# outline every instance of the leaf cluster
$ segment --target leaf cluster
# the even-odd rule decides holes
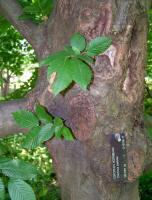
[[[0,170],[1,174],[3,174],[7,177],[9,177],[9,181],[8,179],[7,184],[9,195],[11,199],[12,200],[26,200],[28,196],[28,199],[31,200],[36,200],[35,194],[34,193],[31,187],[28,183],[25,182],[25,180],[30,180],[36,177],[37,173],[37,169],[31,164],[21,160],[13,160],[9,158],[5,157],[0,157]],[[4,178],[0,178],[0,198],[1,200],[5,200],[6,199],[5,186],[5,180],[2,179]]]
[[[42,22],[47,20],[53,8],[53,1],[51,0],[25,0],[21,1],[23,0],[18,0],[20,4],[21,4],[23,8],[23,12],[21,16],[19,17],[20,19],[29,20],[29,19],[36,23],[42,23]]]
[[[23,110],[18,111],[13,113],[13,116],[17,124],[22,128],[26,128],[30,129],[28,134],[27,134],[22,146],[23,146],[23,148],[31,149],[35,148],[40,145],[44,142],[54,137],[57,139],[61,139],[63,138],[70,141],[71,140],[73,140],[73,136],[70,130],[66,127],[65,127],[63,122],[62,119],[61,119],[57,117],[53,118],[52,116],[48,114],[45,108],[39,104],[36,105],[35,114],[31,112]]]
[[[100,54],[101,54],[111,46],[112,40],[108,37],[98,37],[92,40],[91,42],[87,43],[86,39],[79,33],[75,33],[71,38],[70,43],[70,47],[65,47],[64,50],[50,55],[42,61],[41,60],[40,66],[44,66],[48,65],[48,79],[50,83],[51,81],[51,90],[54,95],[56,95],[68,87],[73,81],[79,84],[80,88],[84,90],[86,90],[91,81],[93,75],[92,72],[91,67],[90,65],[94,63],[95,59],[94,58]],[[54,75],[55,72],[55,77]]]

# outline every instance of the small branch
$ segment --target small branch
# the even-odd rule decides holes
[[[145,85],[145,88],[150,99],[151,98],[152,98],[151,92],[149,88],[147,83],[145,82],[147,81],[144,81]]]
[[[14,112],[18,110],[25,109],[26,109],[27,105],[27,103],[28,99],[19,99],[21,100],[16,100],[3,103],[0,104],[0,137],[8,135],[13,134],[19,133],[27,131],[26,129],[22,129],[17,125],[12,116],[12,112]]]
[[[15,0],[0,0],[0,11],[3,16],[9,21],[10,21],[13,26],[28,40],[31,45],[36,46],[34,45],[36,41],[36,37],[34,37],[34,35],[37,29],[37,25],[28,20],[21,20],[17,18],[22,14],[22,9],[19,3]]]

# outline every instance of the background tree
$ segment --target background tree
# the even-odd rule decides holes
[[[62,117],[72,130],[77,140],[69,142],[53,140],[48,142],[47,145],[53,156],[55,166],[62,193],[62,199],[87,200],[115,199],[120,200],[135,199],[139,199],[138,188],[138,178],[141,174],[143,169],[151,163],[151,146],[144,131],[142,113],[143,107],[144,85],[144,69],[146,58],[147,24],[147,16],[146,14],[151,2],[134,0],[125,0],[117,1],[105,0],[103,1],[91,0],[78,1],[68,0],[63,1],[59,0],[56,1],[54,11],[52,15],[40,25],[36,25],[31,21],[17,19],[22,13],[22,9],[18,3],[14,0],[0,1],[0,9],[4,16],[24,35],[34,48],[39,60],[51,53],[60,50],[74,32],[79,32],[89,40],[101,35],[111,35],[113,44],[106,53],[97,57],[96,62],[92,69],[94,73],[94,78],[87,92],[81,91],[78,85],[74,85],[67,90],[62,94],[54,98],[48,90],[48,83],[46,80],[46,70],[41,69],[39,73],[39,78],[35,89],[24,99],[0,105],[0,120],[1,118],[0,132],[1,136],[21,131],[15,124],[10,114],[19,108],[33,110],[36,101],[47,107],[48,111],[54,115]],[[109,139],[111,133],[122,132],[126,133],[127,144],[128,170],[129,168],[128,181],[124,183],[116,183],[112,181],[111,162],[111,155]]]
[[[1,93],[4,98],[8,95],[10,86],[10,81],[13,77],[22,75],[25,67],[25,65],[33,63],[37,62],[36,61],[35,55],[33,54],[31,46],[27,43],[27,42],[11,25],[7,23],[7,21],[3,19],[3,17],[0,18],[0,19],[8,25],[4,32],[1,32],[0,37],[0,44],[1,42],[0,51],[0,69],[1,89]],[[0,27],[3,27],[2,23]]]

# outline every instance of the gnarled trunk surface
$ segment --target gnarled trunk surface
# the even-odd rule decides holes
[[[41,104],[47,107],[52,114],[63,118],[72,130],[77,140],[70,142],[53,140],[46,143],[53,157],[54,165],[56,170],[62,193],[62,200],[139,200],[138,187],[138,178],[141,174],[144,167],[148,145],[146,135],[144,131],[143,120],[141,115],[143,110],[144,84],[144,71],[146,54],[147,17],[146,13],[148,5],[146,0],[80,0],[57,0],[55,10],[52,16],[52,21],[49,19],[48,23],[38,27],[34,33],[32,32],[34,38],[33,43],[30,37],[29,40],[33,45],[40,60],[50,53],[62,49],[64,44],[68,42],[71,35],[75,32],[79,32],[89,40],[99,36],[107,35],[112,37],[112,45],[104,54],[97,56],[95,64],[91,67],[94,73],[94,77],[89,89],[87,92],[81,91],[77,84],[64,93],[64,95],[59,95],[54,99],[48,90],[45,70],[41,70],[37,86],[33,92],[29,94],[25,107],[32,110],[37,97]],[[115,183],[112,179],[111,158],[111,149],[109,140],[111,133],[124,132],[126,136],[127,142],[128,174],[128,181]],[[23,34],[28,38],[26,33],[23,29]],[[1,124],[0,133],[4,129]],[[20,26],[18,22],[14,25]]]

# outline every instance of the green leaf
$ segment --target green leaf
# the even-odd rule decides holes
[[[79,33],[75,33],[72,37],[70,41],[70,43],[73,49],[75,51],[74,49],[78,49],[79,51],[83,51],[84,50],[86,45],[86,41],[84,37]]]
[[[73,51],[74,51],[75,55],[80,55],[80,50],[75,47],[72,47]]]
[[[3,155],[4,155],[8,152],[9,152],[7,145],[5,145],[1,143],[0,144],[0,156]]]
[[[63,126],[63,122],[61,118],[57,117],[55,117],[54,122],[55,133],[56,131],[57,133],[60,129],[61,131],[61,129]]]
[[[48,65],[51,66],[49,67],[58,65],[62,66],[62,65],[65,61],[67,58],[71,56],[71,52],[69,51],[62,51],[55,53],[48,56],[48,57],[41,61],[39,65],[41,66],[39,67],[43,66]]]
[[[67,140],[71,141],[75,139],[74,138],[71,132],[67,127],[63,127],[61,131],[63,136],[64,136],[64,139]]]
[[[0,157],[0,166],[6,165],[8,162],[12,160],[12,159],[5,157]]]
[[[33,18],[35,17],[31,14],[26,13],[21,15],[18,17],[18,19],[23,20],[35,19]]]
[[[21,160],[11,160],[9,161],[4,163],[0,163],[0,168],[5,175],[10,177],[15,178],[26,180],[30,180],[36,176],[37,175],[37,171],[35,167],[29,163],[25,162]]]
[[[70,75],[71,74],[70,70],[71,72],[71,67],[68,62],[67,60],[61,68],[58,68],[56,77],[52,87],[52,91],[55,96],[59,93],[65,89],[72,83],[72,79]]]
[[[48,114],[44,107],[39,104],[37,104],[36,107],[36,113],[39,119],[44,121],[47,122],[51,122],[52,121],[52,117]]]
[[[57,139],[61,139],[62,138],[62,134],[61,130],[55,133],[55,138]]]
[[[56,65],[52,65],[52,66],[48,68],[48,73],[50,76],[53,72],[57,72],[57,74],[54,82],[52,88],[53,93],[56,95],[60,92],[64,90],[66,88],[74,81],[79,84],[82,89],[86,90],[87,86],[90,82],[91,81],[92,73],[88,65],[83,62],[82,61],[75,58],[70,58],[72,59],[67,59],[63,62],[59,64],[60,63],[56,63]]]
[[[33,14],[37,14],[41,13],[41,9],[39,7],[35,6],[27,6],[23,8],[23,12],[26,13]]]
[[[69,56],[60,56],[59,58],[54,58],[50,60],[50,64],[48,68],[48,78],[53,72],[57,72],[57,74],[54,82],[52,86],[52,90],[54,95],[56,95],[62,91],[69,86],[72,81],[71,73],[71,69],[72,70],[70,65],[69,64]],[[67,55],[67,53],[65,54]]]
[[[87,47],[87,52],[85,53],[89,56],[96,56],[102,53],[109,48],[112,43],[112,42],[111,38],[107,37],[98,37],[94,39],[89,43]]]
[[[28,134],[27,133],[25,140],[24,138],[24,142],[22,146],[22,147],[28,149],[33,149],[40,145],[38,141],[38,135],[41,129],[41,127],[39,126],[36,127],[30,130]]]
[[[0,85],[2,85],[4,81],[2,80],[4,79],[0,78]]]
[[[94,62],[96,61],[92,58],[86,55],[79,55],[76,57],[83,61],[89,64]]]
[[[54,119],[54,126],[53,124],[55,134],[55,138],[57,139],[61,139],[62,135],[62,134],[61,130],[63,126],[63,122],[62,119],[61,119],[57,117]]]
[[[75,57],[76,56],[74,50],[71,48],[73,47],[65,46],[64,49],[67,53],[69,57],[70,56]]]
[[[20,125],[21,128],[31,128],[35,127],[39,125],[39,122],[35,115],[31,112],[25,111],[26,110],[22,110],[12,113],[15,120],[18,125]]]
[[[29,185],[25,182],[22,180],[17,180],[11,179],[8,184],[8,188],[9,194],[11,198],[11,200],[36,200],[35,194],[34,193],[30,185]]]
[[[0,16],[0,34],[2,34],[6,32],[7,32],[8,28],[10,28],[11,24],[6,20],[7,19],[2,16]]]
[[[51,89],[54,95],[56,95],[65,89],[74,81],[79,84],[82,89],[86,90],[89,83],[90,83],[92,75],[92,72],[89,67],[86,63],[90,63],[93,62],[93,59],[86,55],[75,55],[77,54],[73,51],[77,47],[73,47],[71,48],[67,47],[66,46],[65,51],[61,51],[52,55],[49,56],[44,60],[40,63],[41,66],[48,65],[48,76],[49,82],[52,77],[51,76],[54,72],[56,73],[55,77],[51,85]],[[75,37],[77,38],[77,35],[72,39],[75,41]],[[80,36],[80,42],[82,38]]]
[[[89,83],[90,83],[92,75],[92,72],[88,65],[81,61],[77,59],[74,58],[69,61],[70,63],[70,65],[72,69],[72,73],[71,75],[73,80],[80,85],[81,89],[86,90]]]
[[[48,140],[53,137],[54,131],[52,127],[53,127],[53,124],[51,123],[49,123],[47,124],[41,128],[41,129],[38,135],[38,142],[39,144],[43,143],[43,142]]]
[[[152,128],[147,128],[149,137],[152,141]]]
[[[39,0],[39,5],[40,7],[43,12],[43,14],[48,15],[50,14],[53,7],[53,5],[52,1],[48,0]]]
[[[2,178],[0,178],[0,200],[5,200],[5,188]]]

